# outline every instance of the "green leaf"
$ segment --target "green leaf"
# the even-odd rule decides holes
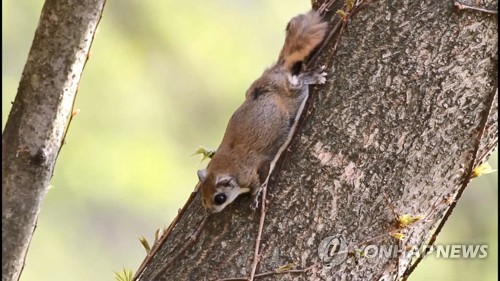
[[[148,253],[149,253],[151,249],[149,244],[145,237],[144,236],[140,236],[142,237],[139,237],[139,239],[144,248],[145,248],[147,254]]]
[[[354,6],[354,5],[356,1],[354,0],[345,0],[346,5],[346,9],[347,11],[351,11]]]
[[[348,16],[347,15],[343,10],[337,10],[336,14],[337,12],[337,16],[338,15],[343,19],[344,19]]]
[[[282,272],[288,271],[293,269],[297,266],[296,265],[292,263],[288,263],[288,264],[283,265],[279,267],[276,270],[275,268],[275,272],[281,273]]]
[[[211,159],[214,155],[216,151],[217,150],[207,149],[205,148],[200,146],[193,155],[202,154],[202,158],[200,162],[204,161],[205,159],[209,158]]]
[[[128,269],[126,269],[124,268],[122,272],[114,272],[115,276],[115,280],[118,281],[132,281],[133,275],[133,271]]]
[[[496,172],[496,170],[493,170],[491,166],[490,166],[488,162],[486,162],[482,164],[474,169],[472,174],[471,178],[475,178],[485,174]]]
[[[155,235],[155,240],[154,240],[155,242],[159,240],[159,238],[163,236],[164,230],[160,228],[158,228],[157,230],[156,228]]]

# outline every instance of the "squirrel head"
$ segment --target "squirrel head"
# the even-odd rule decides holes
[[[219,212],[236,199],[240,194],[250,192],[250,188],[244,188],[239,186],[235,177],[227,174],[215,175],[208,172],[207,169],[197,171],[198,177],[201,183],[200,187],[201,191],[202,203],[206,210],[211,213]]]

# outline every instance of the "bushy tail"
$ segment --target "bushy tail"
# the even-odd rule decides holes
[[[305,14],[301,14],[291,19],[287,26],[285,42],[278,59],[278,64],[281,64],[286,70],[291,71],[294,66],[299,62],[302,62],[321,42],[325,36],[328,25],[316,11],[312,10]]]

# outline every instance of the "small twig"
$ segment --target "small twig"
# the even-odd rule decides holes
[[[329,11],[330,11],[331,7],[335,2],[335,0],[331,0],[329,1],[324,3],[316,10],[321,14],[323,14]]]
[[[168,237],[173,229],[177,224],[189,205],[191,204],[199,190],[199,183],[184,205],[179,211],[177,215],[171,223],[160,239],[155,243],[141,264],[139,268],[132,279],[132,281],[137,280],[143,272],[148,264],[157,252],[165,242]]]
[[[199,225],[197,229],[189,238],[189,239],[184,245],[169,261],[165,263],[159,271],[153,276],[151,280],[157,280],[160,276],[162,274],[173,264],[176,259],[188,249],[191,245],[191,244],[195,242],[202,231],[206,222],[207,222],[208,215],[207,214]]]
[[[393,213],[395,219],[398,219],[399,215],[396,211],[394,206],[390,201],[386,193],[384,192],[386,191],[382,191],[382,193],[386,201],[386,202]]]
[[[304,273],[310,270],[315,266],[318,264],[316,263],[304,269],[299,269],[282,271],[278,271],[274,270],[275,271],[270,271],[258,274],[255,274],[254,278],[261,277],[263,277],[276,274],[280,274],[297,273]],[[234,281],[245,280],[245,281],[250,279],[250,277],[232,277],[228,278],[218,279],[215,281]]]
[[[482,8],[471,6],[456,1],[453,3],[457,10],[467,10],[465,9],[477,11],[485,13],[494,14],[498,14],[498,12],[494,10],[490,10]]]
[[[252,265],[251,270],[249,281],[253,281],[254,279],[257,266],[260,260],[260,246],[265,219],[266,211],[266,206],[267,186],[267,179],[265,183],[262,187],[262,199],[261,214],[259,223],[259,227],[256,240],[254,253],[254,257]],[[270,173],[269,173],[268,178],[269,180],[269,177]]]
[[[493,103],[498,92],[497,84],[496,80],[495,90],[490,94],[486,103],[487,107],[483,114],[481,122],[479,127],[480,129],[475,146],[471,161],[469,166],[464,176],[465,177],[461,186],[458,191],[454,201],[450,205],[450,206],[445,213],[443,218],[434,232],[432,236],[427,245],[433,245],[446,222],[456,206],[458,201],[462,195],[469,183],[471,179],[472,174],[475,167],[478,156],[479,151],[481,147],[481,142],[486,128],[486,124],[492,108],[493,107]],[[427,249],[425,254],[419,256],[415,261],[410,268],[405,271],[402,278],[403,281],[406,281],[411,274],[422,260],[427,252]]]

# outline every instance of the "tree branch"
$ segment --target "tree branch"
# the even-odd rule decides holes
[[[44,5],[42,13],[21,79],[16,97],[2,136],[2,280],[18,280],[22,270],[24,262],[44,196],[49,186],[58,154],[63,141],[68,122],[72,116],[73,103],[79,83],[98,24],[101,18],[105,0],[85,0],[81,1],[47,0]]]
[[[411,256],[405,255],[405,249],[424,245],[450,208],[447,198],[455,196],[470,178],[469,167],[476,167],[498,143],[497,104],[490,99],[497,86],[497,26],[495,18],[485,13],[464,14],[456,12],[453,4],[447,1],[415,1],[381,0],[364,2],[363,7],[355,12],[345,11],[341,19],[336,12],[344,6],[345,1],[315,1],[315,8],[329,2],[324,10],[331,27],[342,31],[342,36],[331,40],[318,54],[310,68],[325,66],[328,72],[327,84],[313,87],[295,136],[276,167],[267,188],[266,218],[262,233],[262,245],[255,277],[291,262],[302,268],[315,265],[308,270],[291,275],[284,274],[261,277],[267,280],[319,280],[347,278],[353,280],[377,280],[383,277],[392,280],[402,275],[411,265]],[[255,239],[259,232],[259,213],[249,210],[250,199],[240,198],[220,212],[208,217],[203,231],[189,249],[178,255],[180,247],[196,229],[205,215],[198,194],[185,210],[178,222],[140,274],[136,280],[230,280],[239,276],[251,276]],[[383,256],[369,260],[353,253],[360,245],[397,246],[401,250],[396,257]],[[348,250],[343,260],[336,260],[337,253],[320,254],[322,243],[337,235],[343,237]],[[167,262],[170,268],[157,278],[152,276]],[[404,218],[421,218],[422,223],[401,223]]]

